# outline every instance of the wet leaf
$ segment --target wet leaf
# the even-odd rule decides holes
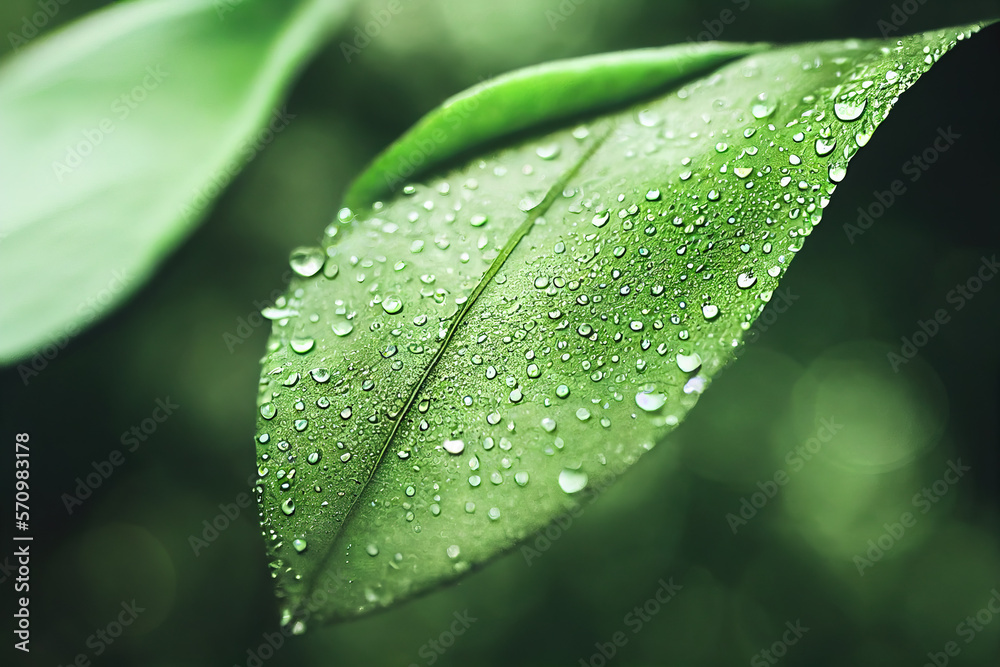
[[[257,131],[270,124],[269,137],[289,124],[289,116],[278,103],[297,69],[348,12],[348,0],[300,0],[292,2],[185,0],[145,0],[114,5],[35,42],[0,65],[0,143],[9,157],[0,164],[0,186],[5,194],[0,219],[0,360],[9,363],[53,341],[61,345],[138,289],[164,257],[192,230],[216,196],[265,143]]]
[[[849,161],[908,87],[946,51],[979,26],[924,33],[900,40],[829,42],[776,47],[722,65],[695,81],[670,85],[657,97],[628,108],[511,138],[468,161],[441,166],[388,201],[353,212],[345,208],[327,229],[323,248],[297,248],[291,260],[298,277],[268,315],[274,322],[260,385],[258,444],[262,522],[285,622],[301,632],[310,621],[345,619],[380,609],[444,583],[485,562],[594,496],[681,421],[736,350],[846,174]],[[494,113],[518,113],[517,87],[481,102]],[[396,144],[415,146],[431,119]],[[582,67],[574,73],[581,87],[589,74]],[[525,98],[537,92],[524,77]],[[470,133],[473,145],[491,137]]]

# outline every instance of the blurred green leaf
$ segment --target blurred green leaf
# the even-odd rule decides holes
[[[148,0],[112,5],[30,46],[0,66],[0,140],[7,158],[0,165],[0,185],[5,193],[0,223],[0,361],[10,362],[51,342],[59,342],[83,329],[140,287],[163,258],[189,233],[221,190],[293,117],[278,105],[296,71],[347,14],[350,0],[301,0],[293,2],[184,0]]]
[[[557,129],[549,128],[404,187],[400,195],[356,215],[346,208],[327,229],[323,248],[297,248],[290,261],[297,276],[285,297],[264,314],[275,322],[263,367],[258,433],[259,501],[285,622],[301,632],[307,621],[345,619],[383,608],[456,578],[592,499],[683,419],[715,374],[730,360],[847,172],[847,165],[899,98],[942,54],[980,28],[972,25],[890,40],[827,42],[776,47],[744,57],[642,104]],[[529,75],[495,98],[482,86],[482,105],[495,119],[517,114],[539,94]],[[492,120],[461,140],[480,144],[491,127],[510,127]],[[569,69],[574,89],[585,89],[589,68]],[[456,154],[463,142],[455,139],[445,153]],[[608,63],[630,58],[611,54]]]

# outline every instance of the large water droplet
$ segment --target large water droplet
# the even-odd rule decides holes
[[[291,349],[299,354],[305,354],[312,350],[315,345],[315,340],[310,337],[293,337],[290,342]]]
[[[815,142],[815,150],[818,156],[822,157],[828,155],[835,149],[837,142],[835,138],[828,138],[818,137]]]
[[[536,148],[536,154],[541,158],[545,160],[551,160],[556,158],[560,153],[560,145],[552,141],[552,143],[545,144]]]
[[[690,355],[678,354],[676,360],[677,364],[681,371],[686,372],[695,372],[702,364],[702,359],[697,353],[693,353]]]
[[[831,182],[836,183],[842,182],[846,176],[847,170],[843,165],[837,164],[833,164],[829,166],[828,175]]]
[[[861,117],[867,105],[867,97],[863,97],[860,101],[856,98],[845,101],[835,103],[834,110],[836,117],[840,120],[846,122],[854,121]]]
[[[758,119],[762,119],[767,117],[774,113],[778,105],[777,101],[770,100],[767,93],[760,93],[757,97],[751,108],[751,112],[754,117]]]
[[[558,482],[561,489],[567,494],[575,493],[585,488],[588,482],[588,476],[585,472],[571,469],[563,469],[559,475]]]
[[[353,326],[350,322],[344,321],[336,321],[331,326],[332,331],[338,336],[343,337],[349,335],[353,330]]]
[[[461,454],[464,450],[465,445],[463,440],[444,440],[443,445],[444,449],[451,454],[456,455]]]
[[[389,314],[395,314],[400,312],[403,307],[403,302],[398,296],[392,295],[388,295],[382,301],[382,307],[385,312]]]
[[[323,251],[317,247],[300,247],[293,250],[290,255],[289,261],[290,265],[294,272],[303,277],[310,277],[318,273],[323,266],[325,259]]]
[[[648,412],[656,411],[662,407],[666,401],[666,396],[662,393],[651,393],[641,392],[636,394],[635,399],[636,404],[642,409]]]

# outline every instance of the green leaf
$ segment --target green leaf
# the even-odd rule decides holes
[[[772,48],[743,58],[630,108],[521,138],[403,188],[401,195],[357,215],[345,208],[328,228],[324,248],[297,248],[290,261],[297,276],[286,296],[264,314],[275,321],[260,386],[258,498],[285,622],[302,632],[307,621],[346,619],[380,609],[449,581],[505,551],[596,495],[681,421],[718,371],[734,358],[745,332],[767,303],[790,262],[814,228],[851,159],[898,99],[942,54],[980,27],[970,26],[884,41],[824,42]],[[522,81],[525,101],[512,85],[495,115],[514,114],[539,91],[528,75]],[[575,87],[586,81],[589,68],[577,68]],[[472,132],[473,144],[489,138]]]
[[[203,216],[206,207],[265,143],[257,133],[265,124],[280,132],[291,118],[278,104],[297,69],[347,13],[348,0],[248,1],[224,4],[210,0],[146,0],[114,5],[33,44],[0,66],[0,141],[8,158],[0,164],[0,188],[5,194],[0,223],[0,362],[11,362],[51,342],[63,343],[135,291]]]
[[[366,208],[379,198],[392,193],[408,180],[461,153],[543,123],[563,120],[582,113],[591,113],[642,97],[734,58],[767,48],[766,44],[709,43],[689,44],[556,61],[518,70],[484,82],[452,97],[422,119],[408,132],[384,151],[354,182],[344,197],[344,206],[357,209]]]

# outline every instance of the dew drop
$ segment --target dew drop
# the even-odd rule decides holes
[[[286,515],[292,515],[295,510],[295,505],[293,499],[289,498],[282,502],[280,506],[282,511]]]
[[[295,273],[303,277],[310,277],[318,273],[323,266],[325,259],[323,252],[319,247],[300,247],[293,250],[290,255],[289,262],[292,269]]]
[[[652,412],[661,408],[666,403],[666,396],[662,393],[654,393],[638,392],[635,397],[635,401],[638,406],[645,411]]]
[[[304,552],[307,548],[307,542],[303,539],[299,538],[292,541],[293,548],[299,553]]]
[[[558,479],[559,486],[565,493],[570,494],[575,493],[585,488],[588,482],[588,475],[584,472],[576,470],[564,469],[560,473]]]
[[[818,137],[815,142],[815,150],[818,156],[822,157],[828,155],[835,149],[837,142],[835,138],[828,138]]]
[[[397,296],[393,295],[389,295],[382,300],[382,307],[385,312],[389,314],[395,314],[400,312],[403,307],[403,301]]]
[[[464,450],[465,446],[464,441],[460,440],[444,440],[443,445],[444,449],[449,453],[455,455],[461,454]]]
[[[332,331],[338,336],[343,337],[349,335],[353,330],[353,325],[349,322],[339,322],[334,322],[331,326]]]
[[[837,164],[831,164],[828,171],[829,180],[834,183],[839,183],[843,181],[846,176],[847,170],[843,165]]]
[[[754,117],[758,119],[762,119],[767,117],[774,113],[777,108],[777,102],[772,102],[769,98],[767,93],[762,93],[757,96],[751,108],[751,112]]]
[[[696,371],[702,364],[702,359],[697,353],[693,353],[690,355],[678,354],[676,360],[677,365],[681,371],[687,373]]]
[[[552,160],[559,156],[560,152],[560,145],[552,141],[552,143],[545,144],[536,148],[536,155],[545,160]]]
[[[834,112],[837,118],[844,122],[849,122],[854,121],[861,117],[867,105],[867,98],[862,98],[859,102],[853,98],[849,101],[835,103],[834,108]]]

